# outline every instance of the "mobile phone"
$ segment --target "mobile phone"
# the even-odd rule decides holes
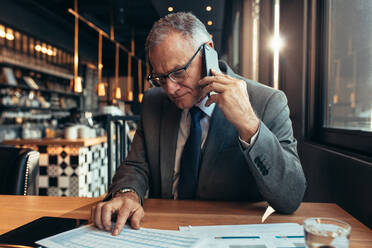
[[[218,56],[216,50],[206,44],[204,44],[203,49],[204,67],[204,75],[207,76],[211,76],[211,69],[215,70],[216,71],[220,71],[218,61]]]
[[[212,76],[211,69],[212,69],[219,72],[220,71],[218,61],[218,55],[215,49],[206,44],[204,44],[203,47],[203,57],[204,67],[203,71],[204,76]],[[213,92],[208,93],[208,96],[209,98],[211,94],[216,94],[216,93],[212,91]]]

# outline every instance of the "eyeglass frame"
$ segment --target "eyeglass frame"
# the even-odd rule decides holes
[[[173,82],[177,84],[181,82],[178,82],[173,79],[172,79],[171,75],[179,71],[184,70],[186,73],[189,66],[190,66],[193,60],[199,52],[203,46],[204,47],[207,44],[203,43],[204,44],[200,45],[196,52],[194,54],[184,67],[174,70],[165,75],[160,75],[156,77],[152,77],[152,72],[148,75],[147,79],[153,87],[163,87],[161,86],[166,84],[161,84],[155,81],[154,78],[159,78],[159,82],[160,80],[162,81],[167,79],[165,78],[168,78]]]

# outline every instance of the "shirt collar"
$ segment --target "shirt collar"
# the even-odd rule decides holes
[[[207,103],[208,97],[207,95],[204,99],[196,104],[195,105],[199,107],[207,116],[211,117],[214,109],[215,107],[215,103],[212,103],[210,106],[206,107],[205,105],[206,101]]]

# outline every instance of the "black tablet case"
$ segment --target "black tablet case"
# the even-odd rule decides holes
[[[33,247],[41,247],[38,245],[34,243],[41,239],[52,236],[59,233],[67,231],[80,226],[87,223],[87,220],[68,218],[53,217],[49,217],[45,216],[10,231],[0,236],[0,244],[4,244],[21,245]]]

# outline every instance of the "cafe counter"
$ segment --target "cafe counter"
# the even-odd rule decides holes
[[[50,139],[16,139],[3,141],[3,144],[33,149],[40,153],[39,162],[39,181],[38,189],[39,195],[60,196],[99,197],[107,191],[107,139],[104,135],[103,137],[80,139],[64,139],[60,138]]]

